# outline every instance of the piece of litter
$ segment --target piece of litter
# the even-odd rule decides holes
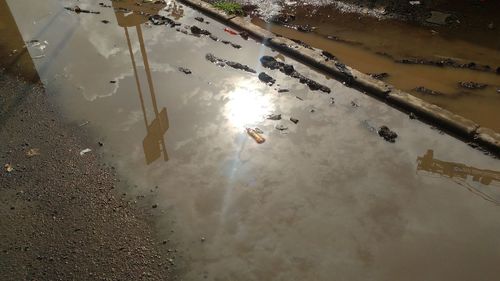
[[[259,144],[261,144],[265,142],[265,138],[260,135],[256,130],[250,128],[246,128],[247,133]]]
[[[82,156],[87,153],[91,152],[92,150],[88,148],[85,148],[87,149],[83,149],[81,152],[80,150],[80,155]]]
[[[85,121],[85,122],[79,125],[79,127],[82,127],[89,124],[90,122],[89,121]]]
[[[37,148],[31,148],[33,149],[29,149],[26,154],[29,157],[33,157],[39,155],[40,155],[39,149]]]
[[[11,164],[8,163],[4,165],[4,167],[6,171],[7,172],[9,173],[13,171],[14,169]]]
[[[415,6],[415,5],[419,5],[422,3],[419,1],[409,1],[409,4]]]
[[[296,124],[300,121],[298,119],[291,117],[290,116],[290,121],[294,123],[295,124]]]

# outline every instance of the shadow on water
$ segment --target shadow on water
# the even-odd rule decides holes
[[[447,177],[458,184],[465,187],[471,192],[496,205],[500,205],[500,200],[496,199],[497,196],[491,194],[480,186],[478,187],[472,185],[468,182],[468,178],[471,177],[473,182],[482,184],[483,186],[494,185],[493,182],[500,184],[500,171],[484,170],[458,163],[442,161],[434,158],[434,154],[433,150],[428,150],[425,155],[417,158],[417,171],[423,171],[444,176]]]
[[[166,149],[165,138],[164,136],[169,127],[169,122],[166,108],[158,109],[155,90],[148,59],[142,32],[141,25],[149,20],[142,13],[156,14],[167,5],[150,4],[150,5],[145,4],[141,6],[135,5],[135,1],[131,0],[132,1],[112,2],[118,25],[124,28],[125,34],[133,68],[136,83],[145,125],[147,133],[143,141],[143,146],[146,162],[148,165],[160,158],[163,153],[163,160],[168,162],[168,154]],[[136,62],[128,28],[135,27],[140,46],[141,53],[145,69],[152,106],[155,116],[151,123],[148,119],[143,93],[138,73]]]

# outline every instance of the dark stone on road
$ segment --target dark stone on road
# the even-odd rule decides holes
[[[270,76],[263,72],[261,72],[258,76],[259,80],[260,80],[265,83],[269,85],[273,85],[274,84],[276,80],[274,79]]]
[[[184,73],[186,74],[190,74],[192,73],[191,70],[190,70],[187,68],[179,67],[178,69],[179,71]]]
[[[208,31],[200,28],[194,25],[190,28],[192,34],[197,35],[209,35],[212,34]]]
[[[386,141],[393,143],[394,143],[396,139],[398,136],[395,132],[391,131],[387,126],[382,126],[378,131],[379,136],[383,137]]]

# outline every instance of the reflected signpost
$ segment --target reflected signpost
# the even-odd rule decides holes
[[[112,4],[115,11],[115,15],[119,26],[124,28],[135,77],[137,88],[145,123],[147,134],[143,141],[143,146],[146,162],[148,165],[160,158],[163,152],[164,161],[168,161],[168,156],[166,148],[164,136],[169,127],[167,111],[164,106],[160,111],[158,108],[155,91],[148,59],[145,47],[141,26],[144,23],[148,21],[148,15],[153,15],[166,6],[165,4],[145,3],[140,6],[136,5],[136,1],[132,0],[127,0],[123,1],[113,1]],[[135,27],[140,46],[141,53],[145,69],[153,110],[156,117],[150,122],[148,121],[146,109],[140,81],[138,74],[137,67],[128,29],[130,27]]]
[[[472,177],[472,181],[481,183],[483,185],[487,186],[495,182],[500,183],[500,172],[496,171],[478,169],[474,167],[470,167],[460,163],[448,162],[442,161],[434,158],[434,154],[433,150],[428,150],[425,155],[417,158],[417,171],[424,171],[445,176],[449,178],[461,181],[465,183],[468,177]],[[490,201],[500,206],[500,201],[493,196],[473,186],[467,185],[466,187],[472,192],[482,197],[486,200]]]

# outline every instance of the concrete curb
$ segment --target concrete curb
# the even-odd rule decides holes
[[[178,0],[235,28],[249,33],[252,37],[277,50],[306,64],[333,76],[351,86],[384,101],[388,104],[414,114],[421,119],[429,123],[439,125],[442,129],[451,133],[466,141],[477,143],[494,154],[500,157],[500,134],[490,129],[481,126],[470,120],[422,100],[403,91],[396,89],[392,86],[334,60],[328,60],[321,54],[321,50],[307,48],[291,40],[274,34],[253,24],[245,19],[240,17],[229,16],[202,0]]]

